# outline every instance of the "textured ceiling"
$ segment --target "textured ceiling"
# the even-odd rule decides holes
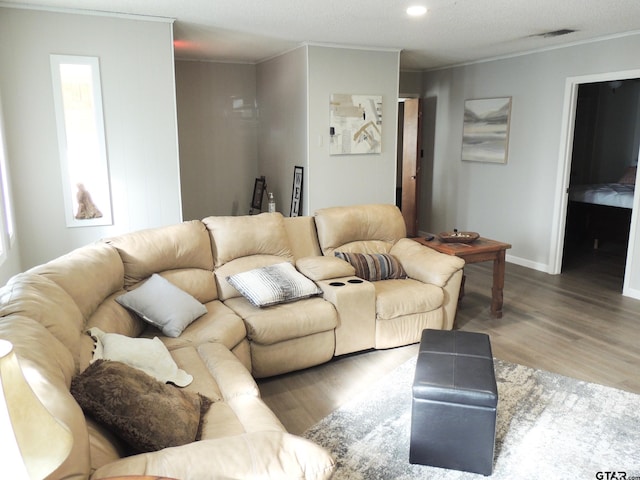
[[[401,50],[401,67],[407,69],[425,69],[446,66],[521,53],[604,37],[640,31],[640,0],[351,0],[32,0],[4,0],[3,5],[35,5],[50,8],[67,8],[174,18],[176,58],[255,63],[279,54],[305,43],[314,43]],[[409,18],[404,11],[411,4],[422,4],[429,8],[427,15],[420,18]],[[571,29],[577,32],[557,37],[544,37],[539,34],[560,29]]]

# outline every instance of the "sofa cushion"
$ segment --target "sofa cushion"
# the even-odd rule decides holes
[[[177,269],[189,268],[207,270],[211,271],[213,267],[213,260],[210,239],[206,229],[202,223],[194,220],[168,226],[143,230],[122,235],[106,240],[109,244],[116,248],[124,265],[124,273],[125,289],[137,284],[150,276],[154,273]],[[210,297],[207,301],[214,299]]]
[[[398,279],[378,282],[373,282],[376,292],[376,318],[386,320],[417,313],[429,312],[433,310],[438,309],[442,306],[444,299],[444,294],[442,288],[429,284],[425,284],[419,281],[411,279]]]
[[[234,312],[218,300],[206,303],[207,313],[190,324],[179,337],[172,337],[162,336],[160,331],[151,325],[142,333],[141,337],[152,338],[158,335],[163,343],[173,354],[176,349],[188,346],[196,346],[203,343],[216,342],[222,344],[231,350],[246,338],[246,331],[243,320]]]
[[[82,313],[85,320],[89,318],[108,296],[123,288],[124,276],[124,268],[121,260],[116,250],[110,246],[103,243],[94,243],[74,250],[62,256],[30,269],[28,273],[36,273],[53,281],[68,293],[73,299]]]
[[[248,339],[253,343],[258,343],[264,345],[270,345],[287,340],[296,339],[310,335],[335,329],[338,323],[337,313],[332,304],[319,297],[308,298],[292,303],[287,303],[276,305],[266,308],[260,308],[253,306],[245,297],[236,297],[228,300],[224,303],[245,320]]]
[[[96,343],[92,362],[103,359],[123,362],[130,366],[141,370],[158,380],[164,382],[171,382],[181,387],[188,385],[192,382],[193,377],[185,371],[178,368],[166,347],[157,337],[152,339],[138,338],[131,338],[123,335],[106,333],[95,327],[88,331]]]
[[[394,256],[387,254],[369,254],[341,252],[335,251],[334,256],[347,262],[355,268],[355,275],[365,280],[372,281],[406,278],[406,274],[402,266]]]
[[[411,239],[405,238],[399,240],[392,248],[389,253],[396,257],[400,262],[410,278],[418,280],[425,283],[429,283],[440,287],[444,287],[454,274],[463,268],[465,263],[464,259],[456,256],[444,254],[423,245]]]
[[[117,302],[135,312],[145,320],[161,330],[166,335],[172,337],[178,337],[187,326],[197,318],[207,313],[206,307],[189,294],[180,289],[158,274],[154,274],[138,288],[116,298]]]
[[[300,273],[288,261],[277,264],[231,275],[225,279],[256,307],[264,307],[298,300],[321,294],[322,292],[315,283]]]
[[[282,260],[292,261],[293,257],[282,214],[275,212],[249,216],[218,216],[206,217],[203,221],[210,233],[213,247],[215,269],[235,259],[257,255],[266,255],[282,257]]]
[[[210,400],[201,395],[183,391],[171,385],[166,385],[143,372],[120,362],[100,360],[95,362],[82,373],[74,378],[71,385],[71,392],[82,408],[127,443],[137,452],[147,452],[190,443],[198,439],[201,426],[201,418],[210,406]]]
[[[81,339],[84,329],[84,321],[82,313],[72,297],[58,284],[45,276],[29,273],[21,273],[11,278],[7,284],[0,289],[0,316],[4,317],[12,314],[16,314],[33,319],[42,325],[70,351],[73,357],[76,369],[81,365]]]
[[[351,265],[340,259],[335,257],[319,256],[307,257],[301,258],[296,261],[296,267],[299,271],[312,280],[317,281],[353,276],[355,273],[355,268]]]
[[[215,439],[204,440],[180,447],[128,457],[99,469],[92,478],[104,479],[108,477],[125,475],[131,472],[153,472],[153,475],[181,479],[274,479],[327,480],[332,476],[334,461],[329,453],[311,441],[280,431],[262,431]]]
[[[373,205],[366,205],[326,208],[316,211],[315,219],[320,247],[324,255],[333,255],[334,250],[365,253],[388,253],[392,245],[400,239],[406,236],[406,227],[401,212],[396,206],[388,204],[377,204]]]

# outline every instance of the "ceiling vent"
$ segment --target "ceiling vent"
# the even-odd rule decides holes
[[[562,36],[576,32],[578,30],[570,29],[557,29],[559,30],[550,31],[537,34],[531,35],[533,37],[552,38]]]

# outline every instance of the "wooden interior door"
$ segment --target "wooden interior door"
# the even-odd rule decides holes
[[[405,222],[408,236],[418,236],[418,210],[419,188],[419,176],[421,152],[422,122],[422,104],[419,98],[408,98],[404,100],[402,164],[402,186],[401,209]]]

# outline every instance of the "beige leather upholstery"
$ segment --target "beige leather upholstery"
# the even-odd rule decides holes
[[[121,257],[125,272],[125,285],[127,289],[155,273],[181,268],[192,268],[213,271],[213,259],[207,231],[201,221],[189,221],[180,224],[157,228],[144,230],[108,239],[107,243],[115,247]]]
[[[162,475],[187,480],[276,478],[327,479],[333,470],[333,460],[322,448],[288,433],[260,397],[254,377],[264,377],[321,364],[335,356],[372,348],[385,348],[415,342],[422,328],[452,328],[463,264],[459,259],[439,254],[406,239],[402,217],[396,207],[387,204],[323,209],[314,217],[285,218],[278,213],[239,217],[214,217],[130,233],[85,246],[14,277],[0,291],[0,337],[11,341],[29,383],[47,408],[71,430],[74,438],[72,454],[49,479],[99,479],[116,475]],[[69,392],[71,379],[90,364],[94,343],[85,331],[90,327],[133,337],[160,337],[178,365],[195,378],[185,389],[203,394],[215,401],[206,416],[202,441],[147,454],[126,456],[126,446],[105,428],[85,416]],[[156,272],[206,305],[207,313],[192,322],[177,339],[167,337],[116,302],[118,296],[139,286]],[[320,286],[324,296],[263,308],[254,307],[225,280],[228,275],[279,262],[290,262]],[[351,265],[332,256],[337,248],[351,252],[389,252],[398,258],[411,278],[376,282],[358,281]]]
[[[318,284],[324,292],[324,299],[333,304],[336,310],[338,317],[337,325],[335,331],[335,356],[369,349],[375,347],[376,323],[376,294],[374,284],[363,281],[351,275],[342,277],[319,281]]]
[[[311,240],[312,229],[308,220],[290,219],[288,229],[281,213],[265,213],[254,216],[232,217],[208,217],[203,220],[210,233],[216,268],[216,277],[221,300],[245,322],[250,349],[253,375],[259,378],[289,372],[327,361],[333,356],[335,344],[333,331],[337,322],[336,310],[328,303],[318,298],[307,299],[263,308],[254,307],[225,279],[233,274],[277,263],[294,261],[292,242],[300,244],[295,250],[302,254],[319,251],[318,247],[302,247],[299,242]],[[298,237],[291,242],[289,234]]]
[[[384,280],[373,282],[375,289],[375,342],[369,347],[388,348],[418,342],[425,328],[452,329],[460,284],[455,274],[462,270],[464,260],[439,253],[407,238],[404,220],[399,209],[392,205],[363,205],[321,209],[316,212],[315,217],[320,247],[324,255],[333,256],[336,251],[355,253],[388,253],[396,257],[404,268],[409,278],[405,280]],[[348,351],[356,346],[343,348]],[[313,268],[305,266],[313,272]],[[448,285],[453,276],[452,284]]]
[[[400,239],[406,237],[406,229],[404,220],[398,208],[392,205],[364,205],[349,207],[333,207],[318,210],[315,214],[315,220],[320,247],[324,255],[332,256],[335,250],[340,250],[346,252],[373,253],[387,253],[393,245]]]
[[[309,257],[318,256],[322,254],[318,245],[316,229],[314,218],[310,216],[301,216],[297,217],[284,217],[284,223],[292,252],[293,256],[296,260],[305,257]]]
[[[254,216],[228,217],[208,217],[202,220],[211,235],[212,241],[215,267],[217,268],[237,258],[260,255],[274,256],[281,257],[289,261],[293,260],[292,252],[289,244],[282,214],[276,213],[264,213]]]

